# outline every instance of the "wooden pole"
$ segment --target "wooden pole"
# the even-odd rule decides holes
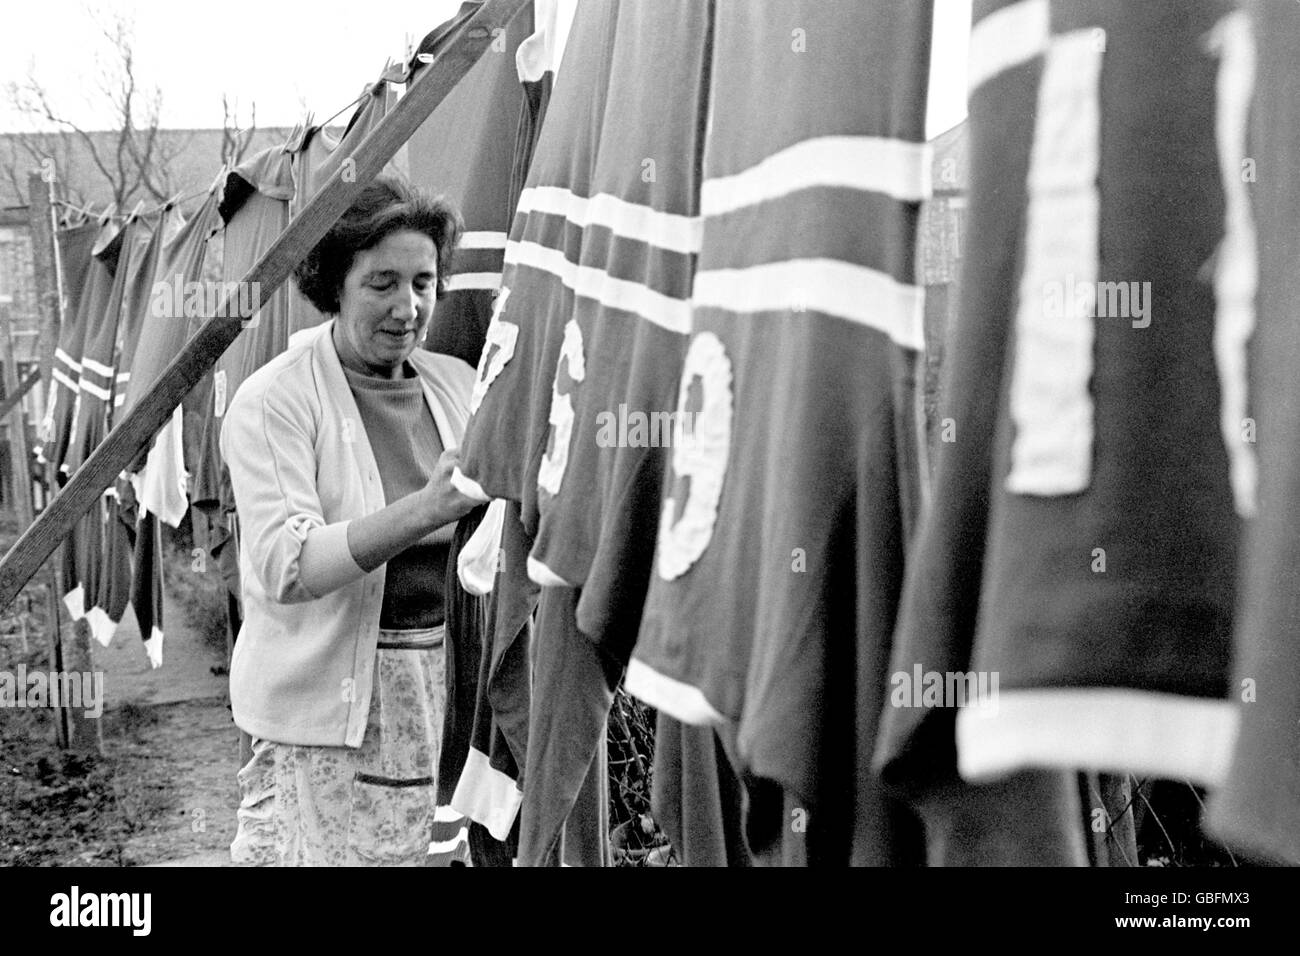
[[[53,384],[52,367],[62,321],[63,299],[62,276],[55,230],[55,214],[52,201],[53,184],[36,171],[29,175],[29,218],[35,286],[41,311],[38,371],[43,382]],[[51,668],[57,673],[64,673],[64,649],[61,602],[64,591],[62,572],[62,541],[66,532],[54,542],[54,558],[46,567],[46,614]],[[60,701],[56,714],[56,738],[60,748],[69,749],[74,738],[72,710]],[[57,482],[54,466],[46,464],[46,502],[57,493]],[[83,634],[85,661],[89,662],[88,638]],[[50,407],[48,396],[44,407]]]
[[[0,404],[0,419],[6,418],[40,379],[40,369],[36,368],[31,370],[18,385],[13,393],[6,392],[6,396]]]
[[[8,413],[9,449],[13,482],[13,509],[21,527],[29,528],[34,519],[34,508],[26,427],[26,418],[22,402],[18,400],[9,405]],[[13,352],[12,317],[8,304],[0,303],[0,373],[3,377],[5,396],[18,398],[19,394],[19,381],[15,356]]]
[[[489,0],[464,23],[456,40],[438,54],[392,110],[348,158],[241,281],[240,289],[256,289],[262,298],[271,296],[355,199],[361,189],[376,176],[476,62],[528,0]],[[238,314],[238,299],[249,300],[248,294],[231,296],[218,307],[218,317],[209,318],[133,408],[81,466],[39,518],[0,561],[0,609],[5,608],[79,519],[147,444],[194,385],[240,333],[244,317]]]

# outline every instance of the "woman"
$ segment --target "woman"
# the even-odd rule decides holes
[[[299,290],[331,320],[292,341],[289,348],[243,382],[226,412],[221,437],[239,516],[241,584],[245,617],[231,664],[231,701],[236,723],[254,738],[254,758],[242,773],[241,827],[256,816],[248,782],[270,767],[276,857],[281,865],[413,865],[423,861],[432,824],[443,693],[443,582],[453,523],[475,505],[450,485],[475,373],[463,361],[421,350],[436,298],[445,295],[448,268],[461,226],[449,204],[425,199],[395,180],[380,178],[369,186],[294,273]]]

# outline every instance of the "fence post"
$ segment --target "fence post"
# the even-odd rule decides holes
[[[62,272],[59,264],[52,199],[53,181],[47,181],[40,172],[32,171],[28,177],[29,218],[35,288],[41,313],[39,356],[40,381],[48,391],[44,407],[49,407],[49,396],[53,386],[52,371],[55,351],[62,322],[63,297]],[[45,568],[47,621],[51,668],[58,674],[65,672],[61,600],[64,590],[62,576],[63,546],[60,542]],[[60,748],[69,749],[74,739],[73,712],[61,699],[56,712],[56,736]],[[53,466],[46,464],[46,506],[57,493],[57,478]],[[84,657],[89,665],[89,647],[83,627]],[[74,627],[74,644],[78,632]]]

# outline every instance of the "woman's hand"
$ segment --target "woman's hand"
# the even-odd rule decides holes
[[[460,461],[458,448],[448,448],[441,453],[432,477],[419,494],[423,496],[428,510],[428,530],[434,530],[460,518],[480,503],[461,493],[452,483],[452,475]]]
[[[452,485],[451,476],[459,461],[458,449],[447,449],[441,455],[433,475],[424,488],[409,494],[380,510],[360,518],[353,519],[348,525],[347,544],[354,560],[367,573],[438,529],[454,522],[480,503],[465,496]]]

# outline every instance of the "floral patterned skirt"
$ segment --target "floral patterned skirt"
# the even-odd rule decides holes
[[[360,748],[293,745],[254,740],[254,758],[240,773],[242,797],[235,845],[249,862],[274,862],[284,866],[422,866],[429,847],[435,812],[436,776],[445,701],[443,626],[427,629],[380,632],[367,727]]]

